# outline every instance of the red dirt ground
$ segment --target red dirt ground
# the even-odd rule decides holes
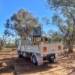
[[[18,58],[17,55],[16,51],[2,51],[4,52],[0,52],[0,75],[75,75],[75,54],[74,56],[75,53],[71,54],[67,57],[66,57],[59,59],[60,60],[56,63],[45,63],[44,65],[40,66],[36,66],[32,65],[29,59],[22,58]]]

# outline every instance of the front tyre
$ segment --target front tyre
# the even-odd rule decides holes
[[[54,63],[55,59],[54,58],[50,58],[48,59],[49,63]]]
[[[34,54],[31,58],[32,63],[35,65],[37,65],[37,60],[35,55]]]
[[[49,57],[48,56],[48,60],[50,63],[54,63],[55,61],[55,56],[54,55]]]

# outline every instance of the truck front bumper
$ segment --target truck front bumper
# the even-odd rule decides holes
[[[56,58],[54,52],[53,54],[49,54],[43,57],[43,60],[55,59]]]

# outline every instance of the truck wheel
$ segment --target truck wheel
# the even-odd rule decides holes
[[[21,55],[21,52],[18,52],[18,57],[20,58],[24,57]]]
[[[33,55],[31,59],[32,63],[35,65],[37,65],[37,60],[35,55]]]
[[[24,51],[23,55],[24,59],[26,57],[26,53]]]
[[[55,58],[50,58],[52,57],[48,58],[48,60],[50,63],[54,63],[55,62]]]
[[[51,61],[53,64],[55,59],[53,58],[52,58]]]
[[[17,56],[20,58],[22,58],[22,55]]]

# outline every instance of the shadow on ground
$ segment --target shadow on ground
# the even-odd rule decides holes
[[[45,65],[40,66],[36,66],[32,65],[31,61],[29,60],[31,59],[25,58],[21,58],[14,57],[10,58],[5,58],[1,60],[0,60],[2,63],[6,63],[7,66],[1,66],[0,69],[0,73],[10,73],[11,72],[23,74],[37,73],[39,72],[46,71],[51,68],[52,70],[53,67],[52,66],[48,66],[48,63],[43,64]]]

